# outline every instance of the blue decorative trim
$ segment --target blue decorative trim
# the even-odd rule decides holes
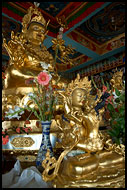
[[[14,19],[15,18],[10,17],[4,13],[2,13],[2,16],[4,16],[20,24],[21,24],[21,22]]]

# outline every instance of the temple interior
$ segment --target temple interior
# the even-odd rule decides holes
[[[2,188],[111,188],[125,188],[125,2],[27,2],[14,2],[2,1]]]

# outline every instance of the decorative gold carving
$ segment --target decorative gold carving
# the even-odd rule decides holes
[[[16,158],[21,162],[32,162],[36,160],[36,156],[32,155],[21,155]]]
[[[30,137],[15,137],[11,142],[12,145],[17,148],[22,147],[30,147],[36,142]]]
[[[3,154],[7,155],[8,154],[12,154],[12,152],[15,156],[26,155],[35,155],[36,156],[38,152],[38,150],[33,150],[19,149],[11,149],[13,150],[7,149],[3,149],[2,152],[3,150]]]

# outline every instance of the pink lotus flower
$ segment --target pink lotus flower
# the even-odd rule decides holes
[[[19,126],[16,130],[17,133],[20,133],[20,129]]]
[[[45,72],[40,72],[39,76],[38,74],[38,79],[37,79],[39,84],[42,85],[47,85],[48,84],[50,80],[50,76]]]

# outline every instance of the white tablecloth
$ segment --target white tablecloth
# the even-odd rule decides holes
[[[50,182],[48,183],[42,180],[42,175],[35,166],[32,166],[28,168],[23,170],[21,167],[20,162],[18,159],[17,162],[15,164],[13,169],[11,169],[11,171],[7,173],[2,175],[2,188],[52,188],[52,186]]]

